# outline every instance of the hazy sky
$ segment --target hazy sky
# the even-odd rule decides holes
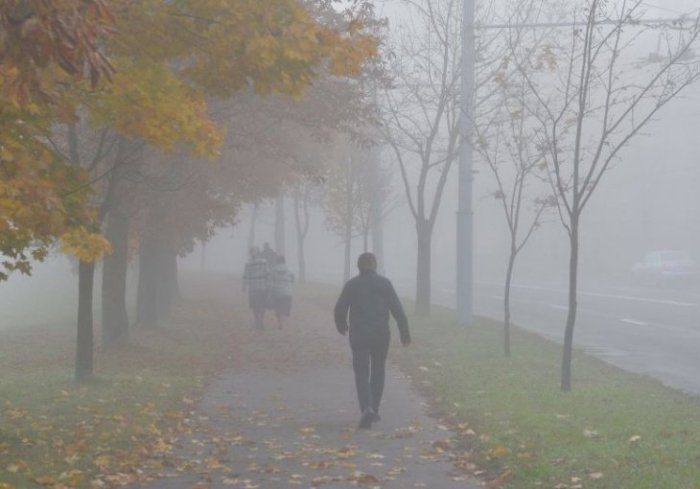
[[[621,159],[605,178],[584,215],[582,245],[582,278],[611,277],[622,280],[632,264],[647,251],[658,249],[685,249],[700,260],[700,168],[696,155],[700,153],[700,84],[688,89],[683,98],[672,103],[661,113],[659,118],[622,153]],[[503,215],[495,199],[489,196],[494,189],[492,178],[477,162],[474,185],[475,267],[478,279],[502,277],[507,249],[506,232]],[[525,250],[516,272],[517,280],[530,281],[562,280],[566,274],[567,247],[566,236],[556,216],[551,215]],[[410,285],[415,276],[415,228],[405,205],[399,205],[387,218],[385,229],[385,270],[397,280]],[[457,167],[454,167],[447,187],[433,239],[433,268],[435,283],[454,283]],[[58,284],[73,297],[76,278],[69,262],[61,258],[38,267],[36,278],[14,277],[7,284],[0,284],[1,306],[24,304],[20,298],[40,290],[48,297]],[[325,231],[322,214],[314,211],[308,243],[307,260],[310,277],[341,281],[343,248],[341,240]],[[238,227],[221,230],[207,250],[206,260],[210,269],[225,272],[239,272],[245,259],[248,236],[248,211],[244,209]],[[651,15],[674,15],[683,11],[700,11],[698,0],[647,0]],[[257,243],[274,242],[272,205],[263,210],[257,231]],[[296,269],[296,247],[292,213],[288,200],[287,209],[286,252],[291,269]],[[397,0],[378,2],[378,12],[394,19],[406,13]],[[200,268],[201,254],[199,249],[181,263],[190,268]],[[382,157],[391,162],[392,154],[386,149]],[[361,251],[359,239],[353,251],[354,257]],[[73,314],[73,305],[69,300],[66,315]],[[396,191],[401,196],[402,189],[397,180]],[[25,307],[35,307],[30,300]]]

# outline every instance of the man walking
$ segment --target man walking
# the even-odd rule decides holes
[[[408,346],[411,341],[407,319],[392,283],[386,278],[376,273],[377,264],[375,256],[367,252],[360,255],[357,264],[360,274],[346,283],[336,304],[334,311],[336,328],[342,336],[349,330],[349,339],[352,352],[356,387],[361,414],[359,428],[365,429],[370,428],[373,422],[379,421],[379,409],[385,381],[385,364],[390,341],[389,317],[390,313],[397,322],[402,346]],[[349,310],[349,326],[347,319]]]

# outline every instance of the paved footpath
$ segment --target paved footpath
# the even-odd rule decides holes
[[[357,430],[359,417],[347,340],[335,333],[329,312],[318,303],[298,298],[291,323],[282,331],[269,327],[263,332],[253,332],[248,324],[238,327],[248,343],[241,358],[232,359],[232,368],[210,385],[193,418],[196,428],[181,440],[175,453],[179,461],[169,469],[159,471],[155,480],[133,487],[134,489],[275,488],[303,487],[338,488],[364,487],[393,489],[422,487],[475,489],[482,486],[479,482],[455,470],[441,447],[451,434],[437,421],[426,414],[426,405],[395,366],[389,365],[380,421],[367,430]],[[410,354],[410,349],[399,352],[400,347],[393,345],[389,355]]]

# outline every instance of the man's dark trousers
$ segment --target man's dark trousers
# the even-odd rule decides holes
[[[374,413],[378,413],[384,388],[385,376],[385,366],[390,340],[388,336],[384,338],[352,338],[351,347],[353,359],[353,367],[358,399],[361,412],[365,412],[367,408],[372,408]]]

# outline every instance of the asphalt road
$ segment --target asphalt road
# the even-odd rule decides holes
[[[580,286],[578,298],[578,316],[574,334],[574,347],[624,369],[653,377],[667,385],[694,395],[700,395],[700,290],[623,287],[589,284]],[[567,311],[567,284],[542,285],[516,284],[512,291],[512,321],[517,325],[554,341],[562,342]],[[503,315],[503,285],[496,283],[477,283],[474,299],[475,314],[501,319]],[[454,289],[449,286],[437,286],[433,290],[434,302],[448,306],[454,306]]]

